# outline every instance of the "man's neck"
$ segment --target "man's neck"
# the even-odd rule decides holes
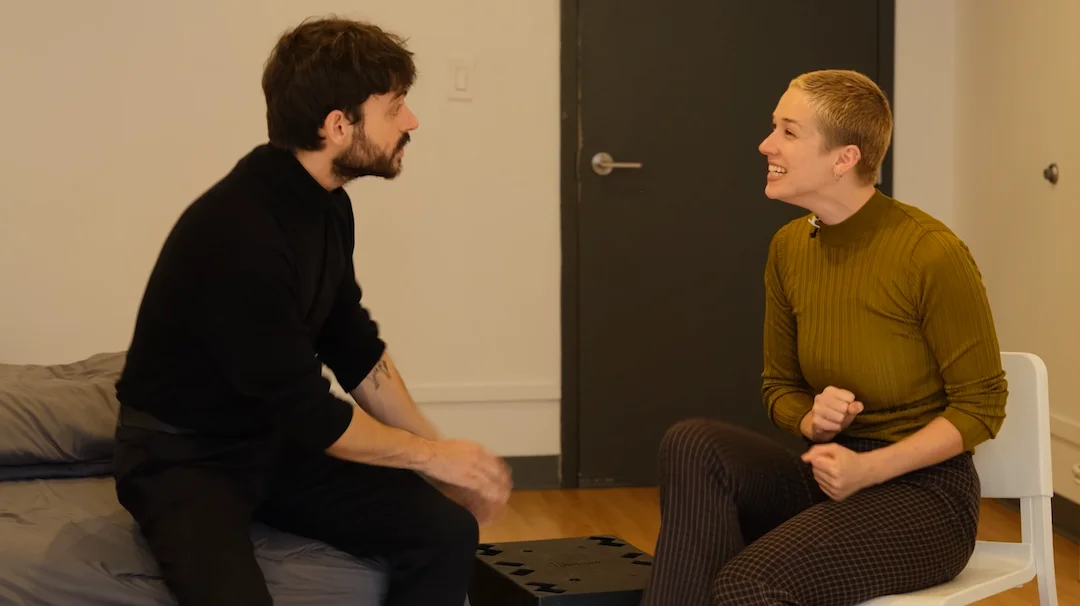
[[[842,222],[856,213],[866,204],[875,193],[875,186],[869,185],[852,188],[843,188],[839,187],[832,191],[824,192],[814,200],[807,203],[806,208],[815,214],[824,225],[834,225]]]
[[[297,159],[309,174],[323,187],[328,191],[332,191],[344,185],[335,175],[332,169],[332,164],[328,158],[323,154],[319,152],[303,150],[297,150],[296,155]]]

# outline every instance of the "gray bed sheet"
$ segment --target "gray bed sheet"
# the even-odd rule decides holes
[[[0,481],[0,605],[159,606],[177,604],[162,581],[158,567],[132,517],[118,503],[111,477],[75,477]],[[274,530],[257,524],[251,529],[255,552],[276,606],[378,606],[385,593],[385,574],[381,561],[356,559],[322,543]]]

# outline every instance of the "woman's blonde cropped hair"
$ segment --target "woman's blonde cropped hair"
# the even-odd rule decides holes
[[[873,81],[864,75],[851,70],[820,70],[802,74],[791,81],[790,88],[796,88],[805,93],[816,116],[819,129],[823,136],[826,151],[840,146],[855,145],[860,149],[861,156],[855,170],[863,184],[875,184],[882,163],[891,141],[893,126],[892,112],[887,97]]]

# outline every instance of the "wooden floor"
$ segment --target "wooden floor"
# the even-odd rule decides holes
[[[481,530],[481,541],[496,542],[570,537],[597,534],[616,534],[646,553],[653,553],[659,530],[659,509],[656,489],[594,489],[590,490],[528,491],[515,492],[504,516],[498,522]],[[1077,544],[1055,535],[1055,557],[1059,604],[1080,606],[1080,587]],[[1020,538],[1019,515],[996,502],[983,502],[979,539],[1017,542]],[[991,606],[1039,605],[1035,582],[979,603]]]

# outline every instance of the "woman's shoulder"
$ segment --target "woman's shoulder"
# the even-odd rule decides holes
[[[812,214],[808,213],[787,221],[774,232],[771,242],[772,247],[782,246],[785,242],[794,238],[809,238],[815,226],[814,222],[816,217]]]
[[[893,221],[915,232],[920,236],[925,236],[931,234],[937,234],[946,238],[959,239],[949,226],[934,215],[915,205],[892,198],[888,198],[893,210]]]
[[[916,206],[893,200],[897,220],[903,225],[903,229],[911,230],[910,246],[904,255],[910,255],[909,269],[920,274],[937,273],[947,267],[951,267],[958,263],[962,265],[975,265],[975,259],[968,245],[955,231],[942,221],[931,214]]]

